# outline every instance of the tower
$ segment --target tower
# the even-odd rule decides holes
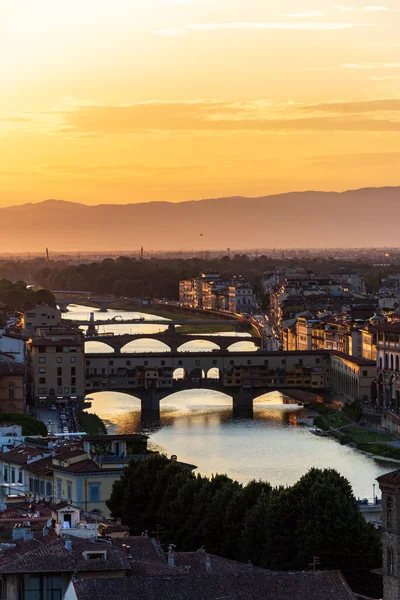
[[[400,600],[400,469],[381,476],[377,478],[382,494],[382,528],[383,576],[384,600]]]

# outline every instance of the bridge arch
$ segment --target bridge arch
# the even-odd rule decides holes
[[[220,346],[212,340],[202,340],[204,339],[196,340],[195,338],[192,340],[184,343],[177,348],[177,352],[193,352],[191,351],[200,352],[208,352],[211,350],[221,350]]]
[[[178,407],[184,406],[201,408],[206,407],[213,407],[217,408],[226,407],[232,408],[233,402],[233,397],[224,392],[218,391],[211,389],[201,387],[173,392],[163,397],[160,401],[160,409],[167,404],[174,404],[175,400]]]
[[[121,349],[121,353],[140,353],[144,352],[148,353],[155,352],[157,353],[162,352],[171,352],[171,348],[164,342],[158,339],[151,337],[145,337],[137,339],[126,343]]]
[[[87,354],[98,353],[111,353],[115,351],[113,347],[105,343],[105,342],[93,340],[87,340],[89,341],[85,341],[85,353]]]
[[[226,349],[230,352],[252,352],[258,350],[257,346],[256,346],[252,340],[249,340],[243,339],[239,341],[235,341]]]
[[[222,371],[220,368],[216,367],[212,367],[208,369],[206,373],[206,379],[221,380],[221,377]]]

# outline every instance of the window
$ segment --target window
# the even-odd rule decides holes
[[[57,390],[57,394],[62,394],[62,387],[58,387]]]
[[[42,498],[45,494],[45,482],[42,480],[40,480],[39,483],[39,493]]]
[[[145,367],[146,366],[148,365],[148,361],[146,359],[144,362]]]
[[[58,377],[62,376],[62,367],[58,367],[57,370],[57,375]]]
[[[76,387],[71,387],[71,394],[75,394],[77,393],[76,391]]]
[[[61,499],[62,495],[62,480],[58,478],[56,480],[57,498],[57,499]]]
[[[76,379],[77,378],[73,377],[71,379],[71,386],[76,386]]]
[[[69,387],[64,387],[64,394],[69,394]]]
[[[388,546],[387,551],[387,573],[390,577],[391,576],[393,575],[394,567],[393,550],[392,547]]]
[[[165,360],[162,360],[161,363],[162,366],[165,366],[166,362],[165,364]]]
[[[59,377],[57,379],[57,386],[60,387],[62,386],[62,379],[63,378]]]
[[[86,365],[89,366],[90,364],[90,360],[86,360]],[[76,358],[75,356],[74,358]]]
[[[72,481],[67,481],[67,497],[68,501],[72,502]]]
[[[46,384],[46,378],[44,377],[40,377],[39,380],[39,384]]]
[[[42,363],[46,363],[46,357],[39,357],[39,363],[44,364]]]
[[[62,357],[57,357],[57,363],[62,363]]]
[[[51,497],[52,493],[52,486],[50,481],[47,481],[46,484],[46,495],[47,497]]]
[[[126,366],[130,366],[131,365],[131,361],[129,360],[126,361]]]
[[[71,363],[76,363],[76,358],[77,357],[73,356],[71,358]]]
[[[282,359],[281,362],[282,365],[286,365],[286,359]]]
[[[178,365],[182,365],[183,363],[182,359],[181,361],[180,359],[178,362]]]
[[[46,353],[46,347],[44,346],[39,346],[38,348],[38,352],[41,353]]]
[[[100,484],[98,483],[89,483],[89,502],[99,502],[100,500]]]
[[[61,346],[56,346],[56,353],[62,353],[63,351],[63,347]]]
[[[200,364],[200,360],[196,360],[195,363],[198,367]]]
[[[367,370],[363,370],[363,376],[366,377],[368,376],[368,371]]]
[[[15,389],[13,387],[9,387],[8,392],[9,401],[10,400],[14,400],[15,398]]]
[[[15,468],[11,467],[10,472],[10,481],[11,483],[15,483]]]
[[[39,394],[43,394],[43,395],[47,394],[47,388],[38,388],[38,392]]]
[[[390,495],[387,499],[386,504],[386,528],[387,530],[391,530],[392,526],[392,506],[393,504]]]
[[[110,360],[109,363],[110,366],[113,366],[114,365],[114,361],[112,360]]]
[[[39,373],[46,373],[46,368],[44,367],[40,367],[39,369]]]
[[[251,360],[247,360],[247,364],[249,365],[253,364],[251,362]]]
[[[4,466],[3,477],[4,482],[8,482],[8,467]]]

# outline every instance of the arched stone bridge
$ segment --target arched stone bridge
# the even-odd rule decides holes
[[[326,351],[297,352],[234,352],[218,351],[216,352],[205,352],[134,354],[86,354],[86,391],[87,395],[100,391],[115,391],[127,393],[140,399],[143,411],[159,413],[160,401],[177,391],[188,389],[211,389],[221,391],[233,398],[233,408],[248,411],[252,410],[253,400],[263,394],[276,390],[284,391],[300,400],[305,400],[308,396],[303,394],[325,395],[329,393],[330,355]],[[178,382],[174,377],[178,369],[183,370],[184,378]],[[211,379],[210,374],[211,369],[218,375],[217,379]]]
[[[171,352],[177,352],[182,345],[188,342],[207,341],[217,345],[220,350],[226,351],[229,347],[238,342],[253,342],[257,348],[262,348],[262,338],[258,337],[241,337],[218,335],[189,335],[176,333],[172,334],[166,331],[166,333],[144,334],[98,335],[84,338],[86,342],[101,342],[107,345],[113,349],[115,353],[120,353],[128,343],[138,340],[155,340],[164,343],[170,348]]]

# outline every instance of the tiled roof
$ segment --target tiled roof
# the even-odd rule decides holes
[[[229,575],[211,574],[192,577],[188,574],[175,574],[173,569],[169,569],[169,576],[137,577],[125,577],[114,579],[96,579],[74,580],[73,584],[78,600],[92,600],[97,597],[106,600],[200,600],[222,598],[234,600],[356,600],[354,595],[339,572],[333,571],[300,572],[294,573],[270,572],[250,567],[246,573],[238,572]]]
[[[37,475],[47,475],[52,473],[52,457],[48,457],[40,460],[35,461],[27,465],[26,469],[29,473],[33,473]]]
[[[160,547],[154,539],[147,536],[132,536],[128,537],[121,539],[112,540],[113,545],[122,551],[123,545],[130,547],[130,553],[135,561],[146,561],[154,563],[159,563],[166,564],[166,558],[164,553]]]
[[[0,453],[0,460],[10,463],[25,465],[29,459],[27,457],[34,457],[45,454],[50,453],[45,449],[41,449],[33,447],[27,446],[21,446],[6,452]]]
[[[87,459],[71,464],[65,467],[56,465],[52,466],[53,470],[60,470],[69,472],[73,473],[86,472],[95,472],[102,471],[101,467],[91,459]]]
[[[399,469],[380,476],[380,477],[377,478],[378,483],[388,484],[393,485],[399,485],[400,487],[400,469]]]
[[[72,537],[72,550],[68,550],[65,546],[65,539],[54,539],[49,543],[43,542],[47,537],[43,537],[29,542],[22,542],[17,546],[19,553],[5,552],[0,561],[0,573],[20,573],[53,572],[122,571],[130,569],[131,561],[123,555],[121,551],[109,544],[81,539]],[[82,556],[84,551],[94,552],[107,551],[107,556],[105,560],[87,560]]]

